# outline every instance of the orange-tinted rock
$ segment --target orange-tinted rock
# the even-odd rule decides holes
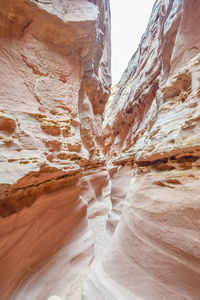
[[[87,199],[82,198],[83,191],[80,190],[81,178],[86,170],[105,164],[100,145],[102,141],[101,132],[102,112],[109,95],[110,83],[110,20],[109,1],[100,0],[96,1],[30,0],[10,1],[0,1],[0,83],[1,87],[0,100],[0,223],[1,230],[0,239],[0,262],[1,270],[0,288],[1,300],[47,299],[53,295],[75,300],[80,298],[81,286],[87,276],[94,257],[93,237],[88,229]],[[104,179],[109,180],[109,176],[104,166],[105,171],[99,184],[98,197],[103,199],[104,187]],[[87,147],[86,139],[90,140],[92,147]],[[94,180],[101,176],[94,171]],[[108,213],[100,208],[99,215]],[[86,100],[91,110],[83,105]],[[90,111],[90,118],[85,117]]]
[[[199,21],[200,5],[198,0],[166,0],[156,1],[146,31],[121,80],[107,103],[110,85],[110,22],[109,1],[31,0],[0,2],[0,59],[1,63],[0,126],[0,250],[0,264],[1,268],[0,291],[2,300],[53,299],[80,300],[83,283],[89,275],[89,280],[84,284],[82,300],[131,300],[135,299],[154,300],[168,299],[173,300],[196,300],[200,299],[199,253],[200,235],[199,220],[200,138],[199,134],[200,61],[199,50],[200,44]]]
[[[104,150],[109,160],[109,166],[115,168],[111,198],[114,213],[116,204],[123,194],[123,211],[117,210],[117,220],[121,214],[121,218],[117,225],[109,247],[102,260],[93,271],[84,287],[82,299],[86,300],[131,300],[135,299],[154,300],[168,299],[173,300],[196,300],[200,298],[200,274],[199,270],[200,258],[200,210],[199,193],[200,159],[200,118],[199,114],[200,66],[199,48],[200,42],[199,24],[200,4],[197,0],[168,0],[155,2],[148,26],[137,51],[133,56],[116,89],[115,95],[110,98],[106,107],[104,125],[105,131],[104,140]],[[132,165],[132,176],[130,181],[121,178],[120,167],[126,164]],[[114,229],[114,222],[112,218],[108,223],[108,228]],[[119,192],[115,179],[119,178]],[[114,197],[112,202],[112,192]]]

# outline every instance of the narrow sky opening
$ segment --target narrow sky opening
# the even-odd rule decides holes
[[[136,50],[139,44],[141,38],[146,29],[149,19],[155,0],[110,0],[111,10],[111,23],[112,29],[111,33],[112,51],[112,80],[113,84],[117,84],[119,81],[124,71],[127,66],[130,59]]]

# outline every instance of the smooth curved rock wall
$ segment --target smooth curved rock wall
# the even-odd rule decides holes
[[[200,165],[200,108],[199,94],[200,88],[199,72],[200,68],[200,34],[199,29],[200,3],[196,0],[163,0],[155,2],[147,29],[136,52],[133,56],[116,89],[115,95],[110,98],[105,110],[104,129],[104,150],[107,156],[110,168],[118,169],[122,167],[131,166],[132,172],[131,180],[124,183],[122,178],[119,187],[123,196],[123,207],[120,219],[117,225],[109,247],[102,260],[93,271],[84,287],[82,300],[88,299],[131,300],[135,299],[156,300],[166,299],[173,300],[196,300],[200,298],[200,274],[199,270],[200,258],[200,237],[199,233],[200,215],[199,187]],[[113,204],[113,214],[115,211],[116,195],[112,200]],[[120,170],[112,178],[120,177]],[[113,185],[113,193],[117,189]]]
[[[109,1],[100,0],[96,1],[79,0],[32,0],[6,1],[0,0],[0,61],[1,65],[0,76],[1,87],[0,100],[0,239],[0,263],[1,267],[0,292],[2,300],[18,300],[37,299],[45,300],[52,296],[70,299],[80,299],[82,283],[87,276],[94,259],[94,238],[88,227],[88,198],[83,199],[85,191],[82,187],[82,178],[89,176],[92,183],[87,189],[96,196],[92,199],[95,209],[92,216],[107,214],[108,206],[105,202],[102,195],[106,194],[106,187],[109,183],[109,176],[105,166],[105,159],[101,152],[102,135],[101,131],[102,113],[110,92],[110,18]]]

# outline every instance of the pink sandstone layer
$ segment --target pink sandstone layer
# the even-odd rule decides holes
[[[0,264],[1,268],[0,289],[1,300],[51,300],[55,299],[80,300],[140,300],[200,300],[200,233],[199,203],[200,155],[200,106],[199,102],[200,92],[200,5],[198,0],[157,0],[154,5],[147,29],[142,38],[138,49],[131,59],[113,95],[108,99],[110,92],[110,17],[109,0],[64,0],[0,0],[0,60],[1,64],[0,123]]]
[[[110,18],[109,1],[101,0],[96,1],[78,0],[12,0],[6,1],[0,0],[0,61],[1,65],[0,76],[1,87],[0,100],[0,232],[0,264],[1,268],[0,293],[1,300],[44,300],[54,295],[71,300],[80,299],[81,286],[88,274],[94,258],[94,239],[88,227],[88,202],[94,202],[94,216],[107,214],[108,207],[102,195],[108,184],[108,173],[105,167],[105,159],[101,152],[102,134],[101,127],[103,110],[110,92]],[[87,192],[82,189],[82,183],[88,176],[91,183]],[[89,197],[84,198],[85,193],[96,195],[89,201]]]
[[[110,98],[105,108],[104,129],[104,151],[108,159],[108,166],[114,174],[111,190],[111,201],[113,205],[108,222],[108,229],[114,232],[110,245],[103,258],[93,271],[84,287],[82,299],[86,300],[131,300],[135,299],[152,300],[200,300],[200,208],[199,187],[200,165],[200,49],[200,3],[196,0],[162,0],[155,2],[147,29],[136,52],[133,56],[119,83],[116,88],[115,94]],[[119,184],[114,183],[119,176]],[[117,216],[115,223],[113,216]]]

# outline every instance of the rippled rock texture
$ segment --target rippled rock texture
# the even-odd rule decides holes
[[[93,239],[87,225],[88,218],[108,214],[108,206],[105,200],[105,195],[109,194],[109,177],[100,146],[102,142],[102,113],[110,92],[110,20],[109,1],[100,0],[94,1],[80,0],[12,0],[6,1],[0,0],[0,82],[1,86],[0,99],[0,238],[0,261],[1,271],[0,288],[1,300],[28,300],[43,300],[54,295],[68,299],[80,299],[81,284],[87,275],[94,256]]]
[[[111,201],[113,205],[108,220],[108,228],[110,232],[114,232],[109,248],[100,264],[95,268],[85,286],[82,299],[86,300],[131,300],[135,299],[156,300],[166,299],[173,300],[195,300],[200,299],[200,202],[199,194],[200,162],[200,33],[200,4],[198,0],[162,0],[155,2],[148,26],[137,51],[133,56],[116,89],[115,95],[110,98],[105,110],[104,129],[104,150],[107,156],[112,175]]]
[[[114,94],[108,99],[110,91],[110,20],[109,1],[65,0],[0,0],[0,60],[1,64],[0,121],[0,264],[1,268],[0,289],[1,300],[45,300],[49,299],[86,300],[131,300],[135,299],[152,300],[200,300],[200,185],[200,100],[200,4],[198,0],[156,0],[146,31],[136,52],[133,56],[118,85]],[[88,278],[81,292],[84,281]]]

